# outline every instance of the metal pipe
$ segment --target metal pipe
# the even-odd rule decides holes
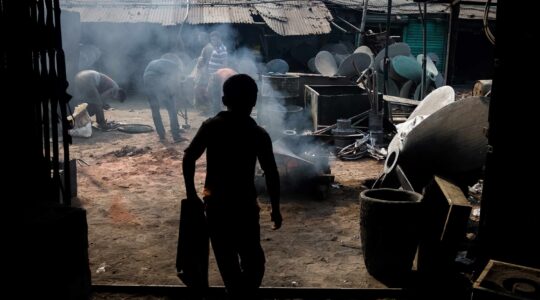
[[[347,33],[349,32],[335,23],[336,22],[330,21],[332,25],[333,25],[338,29],[345,33]]]
[[[445,80],[444,85],[452,84],[454,75],[455,58],[456,54],[458,38],[459,24],[460,7],[460,3],[451,6],[451,10],[449,20],[448,41],[447,48],[447,52],[445,64],[445,71],[444,78]]]
[[[322,129],[315,131],[312,133],[313,135],[317,134],[321,134],[326,132],[337,127],[337,124],[333,124]],[[350,118],[347,118],[352,122],[358,120],[359,118],[363,118],[367,116],[369,114],[369,110],[364,112],[363,112]]]
[[[420,93],[420,99],[423,99],[427,90],[426,74],[427,58],[426,59],[427,51],[427,25],[426,21],[427,9],[427,2],[424,2],[424,10],[422,13],[422,9],[420,3],[418,3],[418,6],[420,13],[422,23],[423,37],[423,48],[422,69],[421,88]]]
[[[182,36],[182,32],[183,28],[184,25],[187,20],[189,14],[190,6],[190,0],[186,0],[186,12],[181,24],[177,35],[177,40],[176,47],[178,50],[180,45],[182,48],[182,50],[185,50],[184,43]]]
[[[427,83],[426,76],[427,70],[426,72],[427,64],[427,24],[426,20],[427,16],[427,2],[424,2],[423,23],[424,23],[423,30],[423,76],[422,78],[424,85],[422,88],[422,99],[424,98],[427,91]]]
[[[360,28],[360,32],[358,41],[357,46],[358,47],[362,45],[363,45],[365,33],[365,26],[367,15],[368,0],[364,0],[363,6],[362,17]]]
[[[388,66],[389,62],[388,53],[389,42],[390,32],[391,10],[392,6],[392,0],[388,0],[387,12],[386,29],[386,42],[385,46],[384,67],[384,76],[383,93],[387,95],[388,87]]]
[[[359,32],[361,32],[361,29],[355,26],[354,25],[343,18],[338,16],[338,18],[346,24],[353,28],[355,30]]]

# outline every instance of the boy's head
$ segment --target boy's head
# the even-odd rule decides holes
[[[250,113],[256,103],[258,90],[256,82],[247,74],[237,74],[228,78],[223,85],[223,99],[222,97],[223,104],[233,111],[245,112]]]
[[[219,46],[221,43],[221,34],[217,31],[212,31],[210,34],[210,40],[211,44],[215,47]]]

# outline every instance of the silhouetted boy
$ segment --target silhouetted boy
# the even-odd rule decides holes
[[[183,171],[188,199],[200,200],[195,189],[194,178],[196,161],[206,149],[207,161],[207,173],[203,192],[210,238],[219,269],[229,295],[235,299],[253,299],[258,288],[261,284],[265,268],[265,257],[260,242],[259,209],[254,181],[256,161],[258,160],[265,174],[266,182],[272,206],[271,219],[274,223],[273,230],[281,227],[282,220],[279,203],[280,194],[279,177],[270,138],[267,132],[256,124],[250,116],[251,111],[255,105],[257,96],[257,86],[254,80],[246,74],[237,74],[226,80],[223,86],[224,94],[222,100],[227,109],[204,122],[191,143],[185,151],[183,162]]]

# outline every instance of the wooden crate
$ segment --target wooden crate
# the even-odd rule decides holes
[[[490,260],[474,284],[473,289],[472,300],[507,300],[511,299],[526,300],[536,300],[540,299],[540,269],[537,269],[494,260]]]

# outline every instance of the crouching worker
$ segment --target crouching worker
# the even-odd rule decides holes
[[[90,116],[96,116],[96,121],[100,129],[109,129],[110,127],[105,118],[104,110],[108,110],[110,106],[108,103],[109,100],[118,100],[122,103],[126,98],[126,94],[124,90],[120,88],[116,82],[108,76],[102,73],[92,70],[84,70],[76,74],[74,81],[75,94],[73,107],[81,103],[88,103],[87,110]]]
[[[270,137],[267,132],[249,116],[256,103],[257,93],[257,86],[254,80],[246,74],[237,74],[226,80],[223,86],[223,104],[228,108],[202,123],[190,145],[186,148],[183,160],[183,169],[187,198],[200,201],[195,188],[194,179],[196,162],[206,149],[207,166],[203,196],[209,234],[217,264],[229,296],[233,299],[256,299],[257,291],[261,284],[265,269],[265,257],[260,241],[259,208],[255,186],[255,168],[257,160],[265,173],[266,183],[271,203],[271,219],[274,224],[272,229],[280,229],[282,222],[280,210],[280,182]]]
[[[174,58],[168,55],[156,60],[152,60],[147,66],[143,75],[144,85],[147,97],[151,110],[153,121],[161,142],[166,140],[164,128],[160,112],[160,104],[164,105],[167,110],[170,123],[171,134],[174,142],[181,142],[187,140],[181,136],[181,132],[178,119],[178,113],[175,99],[181,95],[177,95],[182,82],[182,66],[179,58]]]

